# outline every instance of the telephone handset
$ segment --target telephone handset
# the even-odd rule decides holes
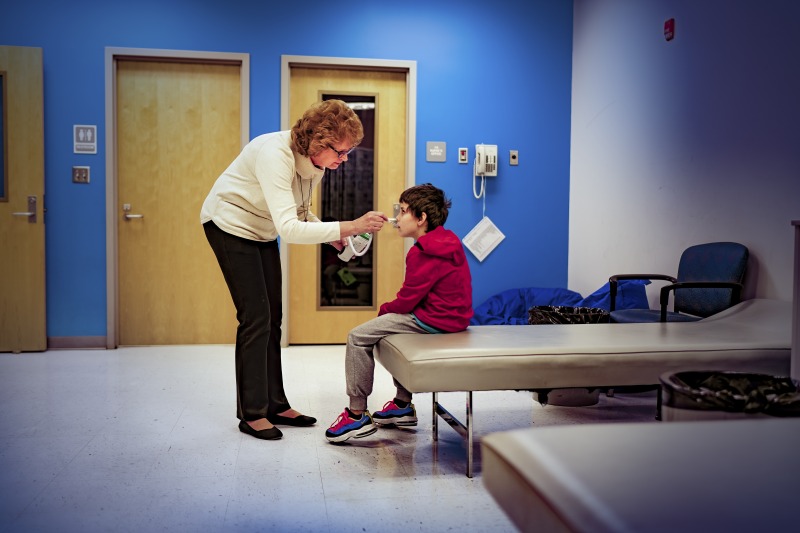
[[[473,193],[476,199],[483,197],[485,190],[485,176],[497,176],[497,145],[487,145],[481,144],[476,146],[476,153],[474,162],[473,183]],[[481,180],[479,193],[476,189],[476,181],[479,176]]]
[[[497,176],[497,145],[487,145],[482,144],[476,145],[475,168],[475,174],[481,176]]]

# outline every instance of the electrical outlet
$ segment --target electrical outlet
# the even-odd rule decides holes
[[[90,180],[90,166],[72,166],[72,179],[73,183],[89,184]]]
[[[518,150],[510,150],[510,153],[509,158],[510,156],[509,165],[514,166],[518,165],[519,161],[518,154]]]

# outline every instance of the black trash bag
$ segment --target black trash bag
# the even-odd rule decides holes
[[[576,324],[605,323],[609,322],[609,313],[602,308],[542,305],[530,307],[528,311],[528,323],[533,325],[546,324]]]
[[[784,417],[800,416],[800,390],[798,382],[789,377],[780,377],[763,374],[732,372],[681,372],[662,376],[662,390],[664,397],[663,402],[671,407],[695,410],[709,410],[744,413],[762,413],[773,416]]]

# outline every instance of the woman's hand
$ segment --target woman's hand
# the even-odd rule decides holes
[[[388,217],[382,212],[369,211],[365,214],[354,221],[340,222],[340,236],[344,239],[345,237],[363,233],[375,233],[381,230],[384,223],[388,221]]]
[[[328,245],[329,244],[335,248],[340,252],[344,249],[345,246],[347,246],[347,242],[346,239],[340,239],[342,240],[328,242]]]
[[[355,221],[360,229],[355,233],[374,233],[380,231],[384,223],[388,221],[388,217],[384,213],[380,212],[370,211]]]

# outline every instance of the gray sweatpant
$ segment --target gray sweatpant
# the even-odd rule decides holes
[[[397,333],[428,333],[415,320],[411,314],[399,314],[389,313],[377,317],[356,327],[349,332],[346,350],[345,368],[346,378],[346,392],[350,399],[350,409],[359,411],[367,409],[367,399],[373,389],[375,363],[373,353],[375,345],[384,337]],[[404,388],[395,378],[394,383],[397,388],[396,398],[405,401],[411,401],[412,394]]]

